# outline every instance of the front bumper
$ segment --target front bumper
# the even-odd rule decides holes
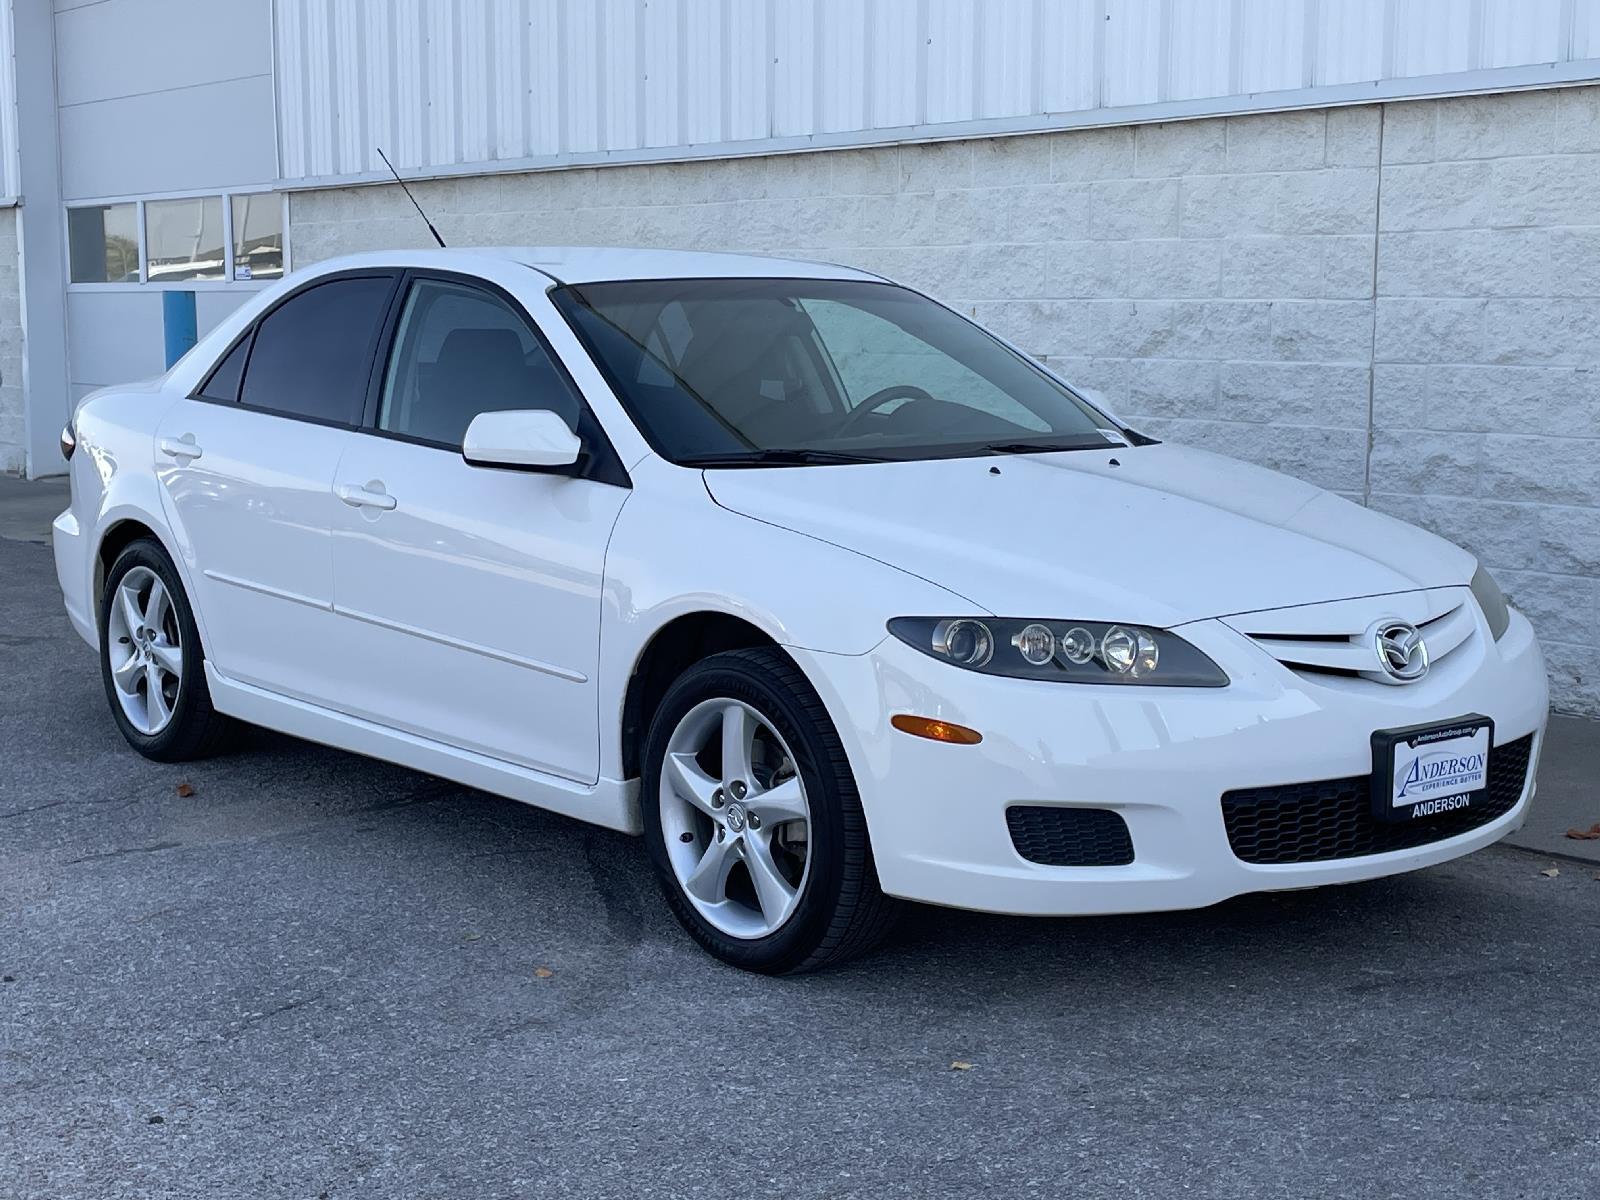
[[[1219,621],[1186,625],[1182,633],[1228,672],[1232,684],[1220,689],[1114,687],[1022,681],[963,672],[889,638],[865,656],[794,651],[834,717],[860,788],[881,885],[890,895],[965,909],[1043,915],[1122,913],[1202,907],[1238,894],[1370,879],[1443,862],[1490,844],[1522,824],[1531,798],[1549,702],[1543,661],[1529,622],[1514,612],[1510,628],[1496,644],[1478,614],[1475,634],[1414,685],[1325,686],[1284,666]],[[1494,718],[1496,746],[1533,734],[1534,744],[1520,799],[1505,815],[1469,832],[1405,850],[1318,862],[1262,865],[1241,862],[1229,845],[1220,798],[1230,790],[1349,777],[1370,772],[1372,731],[1452,719],[1474,711]],[[1125,866],[1056,867],[1024,860],[1012,843],[1004,812],[1014,804],[1111,809],[1127,821],[1135,859]],[[977,746],[947,745],[900,733],[888,724],[896,712],[956,721],[984,733]]]

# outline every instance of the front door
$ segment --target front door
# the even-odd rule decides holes
[[[175,404],[159,425],[154,450],[164,505],[189,572],[209,662],[228,677],[301,698],[322,701],[338,671],[330,532],[337,503],[330,490],[340,456],[354,439],[366,399],[379,335],[396,282],[395,274],[370,273],[317,283],[276,306],[243,335],[194,395]]]
[[[335,611],[343,621],[341,710],[452,745],[585,783],[598,779],[597,667],[602,575],[607,541],[628,492],[624,487],[572,475],[468,466],[459,450],[470,419],[481,411],[544,408],[556,411],[587,439],[598,434],[580,419],[582,401],[525,314],[499,292],[453,278],[414,278],[402,303],[378,397],[374,429],[346,450],[337,473],[333,547]]]

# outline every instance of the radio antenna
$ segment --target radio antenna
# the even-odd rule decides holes
[[[420,216],[424,221],[437,244],[442,249],[447,248],[446,243],[397,172],[381,147],[376,147],[377,152]]]

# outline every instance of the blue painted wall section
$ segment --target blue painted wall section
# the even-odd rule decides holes
[[[165,291],[163,295],[163,320],[166,366],[170,367],[197,343],[196,295],[191,291]]]

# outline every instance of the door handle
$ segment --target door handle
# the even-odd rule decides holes
[[[371,485],[364,487],[349,485],[340,485],[335,489],[335,493],[341,501],[353,507],[366,507],[389,511],[397,508],[397,500],[392,496],[380,490],[371,490]]]
[[[196,442],[193,433],[177,438],[164,437],[160,439],[158,446],[161,453],[180,462],[188,462],[202,457],[203,452]]]

